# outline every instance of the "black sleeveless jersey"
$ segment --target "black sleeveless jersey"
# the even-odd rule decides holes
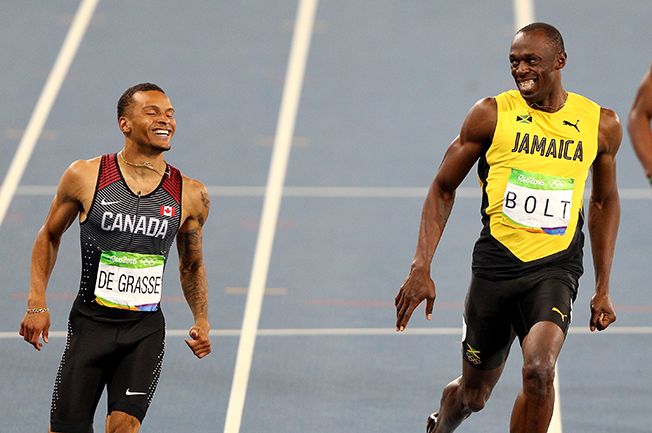
[[[160,308],[159,304],[162,275],[169,251],[178,231],[181,217],[182,178],[179,171],[168,164],[166,172],[157,188],[147,195],[136,194],[127,186],[117,161],[117,153],[102,156],[94,198],[85,221],[80,223],[80,237],[82,258],[81,286],[73,307],[82,313],[101,320],[134,320]],[[157,293],[158,301],[146,306],[129,306],[107,301],[99,288],[103,288],[106,293],[117,292],[135,293],[139,296],[152,296],[152,292]],[[148,275],[129,275],[130,269],[122,270],[121,266],[130,267],[131,262],[153,263],[158,260],[158,276]],[[117,269],[116,275],[101,269]]]

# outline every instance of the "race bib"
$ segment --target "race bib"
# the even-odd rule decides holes
[[[512,169],[503,198],[502,223],[515,228],[537,233],[543,233],[551,235],[564,235],[571,219],[574,179],[552,176]]]
[[[161,291],[165,256],[157,255],[148,255],[132,253],[108,251],[101,254],[96,282],[94,291],[98,304],[113,308],[125,309],[139,311],[156,311],[161,298]]]

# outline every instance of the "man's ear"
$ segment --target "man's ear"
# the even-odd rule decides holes
[[[565,66],[567,58],[567,54],[564,52],[563,52],[558,55],[556,63],[557,69],[561,69]]]
[[[120,130],[124,133],[122,134],[126,134],[129,133],[131,129],[129,121],[124,117],[120,117],[119,121],[118,119]]]

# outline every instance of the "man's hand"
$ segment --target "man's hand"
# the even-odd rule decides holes
[[[48,332],[49,334],[50,320],[50,313],[46,311],[42,313],[26,313],[21,323],[19,334],[24,337],[24,340],[33,345],[35,349],[40,351],[43,345],[39,340],[41,335],[43,336],[43,342],[49,343]]]
[[[201,359],[207,355],[211,352],[211,347],[210,340],[208,336],[208,332],[201,327],[197,326],[194,326],[190,329],[189,334],[192,339],[184,339],[190,349],[193,351],[194,355]]]
[[[609,294],[601,295],[595,294],[591,300],[590,306],[591,310],[590,329],[591,333],[596,330],[601,331],[605,330],[610,324],[616,321],[616,315]]]
[[[425,299],[427,299],[425,312],[427,320],[431,319],[436,295],[435,286],[428,272],[413,269],[408,276],[395,299],[395,304],[397,311],[396,331],[400,331],[404,330],[413,312],[420,303]]]

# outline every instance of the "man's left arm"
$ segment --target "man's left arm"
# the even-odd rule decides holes
[[[591,308],[590,331],[602,331],[615,321],[616,317],[609,293],[609,281],[620,217],[620,201],[617,187],[616,170],[616,155],[622,139],[622,127],[616,113],[611,110],[602,108],[600,117],[598,153],[592,167],[592,190],[589,206],[588,225],[591,242],[593,259],[595,271],[595,292],[591,301]]]
[[[202,248],[202,238],[203,226],[208,216],[210,204],[209,195],[204,185],[192,179],[184,178],[184,195],[183,200],[185,217],[177,235],[177,246],[179,257],[179,268],[181,284],[184,295],[193,315],[195,323],[189,332],[191,339],[184,339],[197,358],[202,358],[211,352],[211,348],[209,336],[210,326],[208,316],[209,303],[206,270],[203,259]]]

